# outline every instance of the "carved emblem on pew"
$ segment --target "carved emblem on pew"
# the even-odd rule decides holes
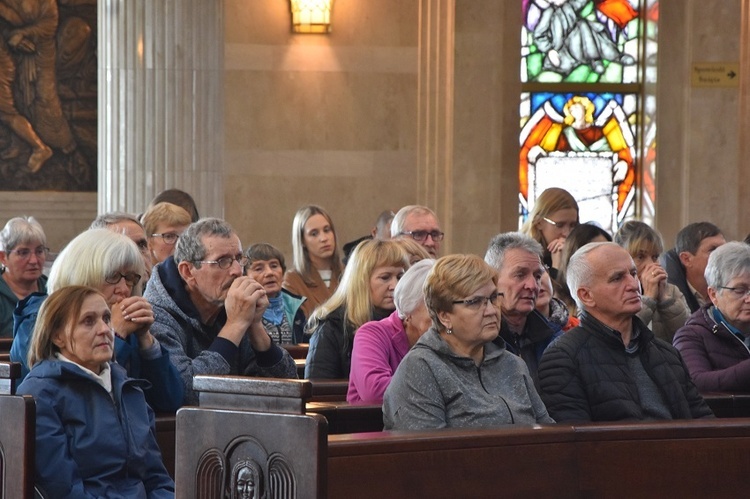
[[[201,457],[198,463],[196,473],[196,483],[199,499],[218,499],[224,497],[228,499],[289,499],[296,498],[297,485],[294,472],[289,462],[282,454],[273,453],[269,456],[263,446],[252,437],[245,436],[234,439],[224,451],[214,448],[207,450]]]

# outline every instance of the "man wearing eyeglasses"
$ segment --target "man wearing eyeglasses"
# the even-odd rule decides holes
[[[262,317],[268,302],[263,285],[244,274],[247,259],[243,255],[240,239],[228,223],[217,218],[205,218],[189,226],[178,240],[174,255],[155,267],[144,296],[152,305],[156,317],[151,331],[170,354],[171,359],[181,374],[185,388],[185,404],[197,404],[197,395],[193,390],[193,376],[203,374],[232,374],[267,377],[297,378],[296,367],[293,360],[285,350],[275,345],[262,325]]]
[[[560,328],[554,326],[540,313],[536,310],[536,302],[541,286],[541,278],[545,271],[541,262],[542,246],[532,238],[519,232],[500,233],[491,240],[485,256],[485,261],[498,271],[498,290],[501,295],[501,326],[496,343],[501,343],[511,352],[521,357],[526,364],[535,384],[538,389],[538,364],[545,349],[563,333]]]
[[[436,214],[432,210],[425,206],[415,205],[409,205],[400,209],[395,216],[391,224],[391,236],[393,239],[406,237],[412,238],[426,249],[432,258],[437,258],[440,250],[440,244],[444,237],[444,233],[440,229],[439,222]]]
[[[712,416],[712,412],[699,393],[675,348],[656,337],[636,315],[641,309],[641,292],[635,263],[627,251],[615,243],[603,242],[586,244],[571,257],[567,270],[567,282],[581,312],[581,324],[563,335],[544,352],[539,367],[540,394],[551,416],[559,422],[692,419]]]

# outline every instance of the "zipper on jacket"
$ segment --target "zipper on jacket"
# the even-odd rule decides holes
[[[505,398],[498,394],[498,396],[504,404],[507,410],[511,420],[511,424],[515,424],[514,417],[511,409]],[[475,366],[480,384],[485,392],[490,395],[490,392],[486,388],[483,382],[480,366]]]

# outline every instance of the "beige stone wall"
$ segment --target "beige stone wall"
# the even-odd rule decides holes
[[[515,2],[491,0],[335,0],[331,35],[291,35],[288,1],[225,0],[224,132],[225,216],[238,230],[245,244],[264,240],[274,243],[289,255],[292,214],[304,203],[320,203],[333,214],[342,243],[365,234],[380,210],[420,201],[434,206],[443,219],[447,234],[446,251],[482,253],[491,234],[516,228],[518,101],[518,28],[520,9]],[[742,151],[750,141],[750,97],[750,78],[740,88],[704,89],[690,86],[690,69],[693,62],[740,61],[742,19],[748,15],[750,0],[661,0],[658,99],[659,138],[656,223],[670,247],[679,228],[691,221],[706,219],[719,224],[730,238],[742,238],[750,229],[750,216],[745,209],[750,193]],[[96,213],[96,194],[0,192],[0,220],[23,213],[38,216],[48,233],[54,251],[87,226]],[[750,74],[750,62],[745,62],[742,74]]]
[[[96,216],[96,192],[85,193],[77,192],[72,193],[43,191],[45,192],[0,192],[0,230],[10,218],[18,216],[33,216],[38,220],[44,229],[47,237],[47,244],[53,253],[57,253],[76,235],[87,228]]]
[[[691,85],[690,73],[693,62],[740,62],[741,4],[748,0],[662,0],[660,13],[658,103],[657,211],[656,224],[663,234],[666,246],[673,247],[675,234],[687,223],[705,220],[718,224],[729,238],[743,238],[750,229],[741,222],[740,212],[748,202],[748,191],[743,189],[743,177],[747,177],[748,169],[739,155],[740,137],[740,87],[726,88],[698,88]]]
[[[331,35],[291,34],[289,3],[284,1],[265,2],[226,0],[225,103],[226,218],[238,230],[245,245],[261,241],[272,242],[291,257],[291,225],[295,211],[306,203],[322,204],[333,216],[341,244],[366,234],[380,212],[414,202],[416,194],[415,177],[418,3],[399,0],[337,0],[334,6]]]

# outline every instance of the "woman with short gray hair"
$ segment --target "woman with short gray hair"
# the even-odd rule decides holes
[[[347,401],[351,403],[370,404],[382,404],[383,395],[398,365],[409,350],[431,325],[431,319],[425,305],[423,288],[426,277],[436,260],[425,259],[416,263],[406,271],[394,289],[394,303],[397,309],[387,317],[381,320],[368,322],[361,326],[354,338]]]
[[[32,217],[15,217],[8,221],[0,234],[0,337],[12,338],[13,322],[13,312],[17,303],[33,293],[46,293],[46,287],[47,277],[42,273],[48,253],[46,245],[46,236],[40,224]]]
[[[714,250],[709,257],[705,273],[710,301],[691,315],[685,325],[677,331],[672,343],[679,351],[695,384],[701,392],[750,392],[750,246],[742,242],[728,242]]]

